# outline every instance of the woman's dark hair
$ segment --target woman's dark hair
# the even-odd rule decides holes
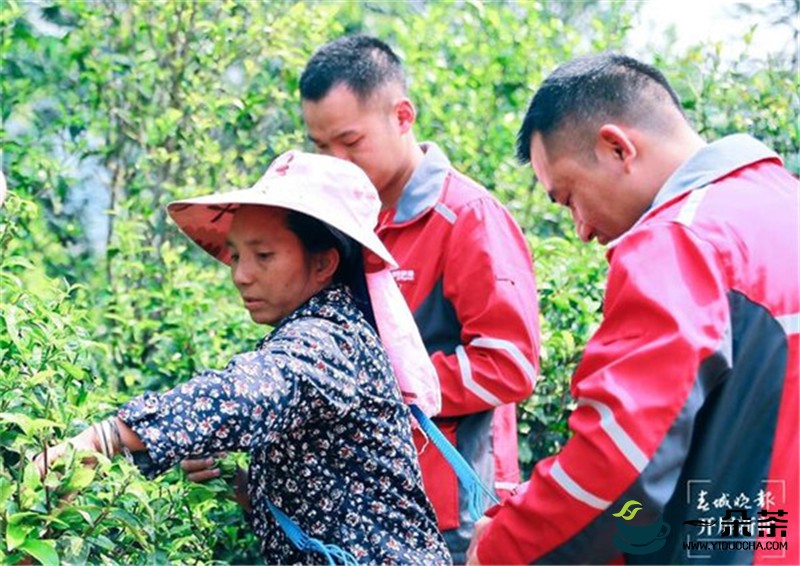
[[[295,234],[309,254],[320,253],[335,247],[339,253],[340,261],[332,283],[340,283],[349,286],[359,307],[369,323],[376,327],[367,288],[363,262],[362,245],[335,228],[315,218],[296,211],[289,210],[286,219],[286,227]]]
[[[286,225],[300,240],[307,252],[314,254],[324,252],[334,247],[339,251],[340,261],[339,266],[333,278],[334,283],[348,283],[347,279],[356,255],[361,263],[360,244],[320,220],[296,211],[289,211],[286,218]]]

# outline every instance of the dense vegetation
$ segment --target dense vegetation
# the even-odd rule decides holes
[[[275,155],[291,147],[305,145],[297,89],[299,73],[315,47],[347,31],[376,33],[397,47],[410,71],[412,95],[419,107],[418,138],[436,140],[462,170],[484,183],[512,210],[529,237],[536,263],[542,318],[542,372],[535,394],[520,407],[520,456],[525,469],[564,444],[571,402],[567,383],[585,343],[599,319],[605,270],[602,248],[577,244],[568,218],[531,186],[531,173],[513,160],[514,136],[534,87],[559,62],[588,51],[624,48],[634,5],[587,3],[583,12],[559,10],[558,3],[262,3],[226,0],[163,3],[65,0],[36,7],[16,0],[4,0],[0,12],[2,63],[2,158],[11,194],[0,216],[0,535],[0,562],[77,562],[256,561],[255,547],[237,507],[220,496],[227,488],[220,479],[205,486],[187,483],[178,471],[150,483],[124,462],[103,462],[92,471],[67,460],[58,474],[40,480],[29,459],[47,444],[75,433],[145,388],[164,388],[191,377],[199,368],[220,366],[263,334],[242,309],[225,270],[191,246],[165,217],[164,205],[175,198],[252,184]],[[745,57],[724,65],[719,45],[651,57],[674,83],[691,118],[707,139],[746,129],[782,152],[793,172],[800,170],[797,79],[789,64],[778,60],[754,64]]]

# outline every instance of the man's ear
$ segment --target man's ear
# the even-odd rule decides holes
[[[626,129],[614,124],[604,124],[598,131],[597,139],[595,149],[595,153],[598,159],[617,166],[621,166],[628,172],[632,163],[637,158],[638,152],[634,140]]]
[[[394,104],[394,112],[400,129],[400,133],[404,134],[408,132],[414,124],[416,117],[416,109],[411,100],[406,97],[400,97]]]
[[[319,283],[327,284],[332,280],[339,266],[340,260],[339,250],[333,247],[325,251],[316,253],[313,258],[313,264],[312,265],[315,277]]]

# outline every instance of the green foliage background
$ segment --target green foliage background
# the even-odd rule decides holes
[[[209,562],[256,562],[258,553],[239,510],[224,498],[225,483],[189,484],[176,472],[149,483],[123,462],[104,462],[90,471],[70,460],[42,482],[29,462],[34,453],[113,411],[120,403],[148,388],[165,388],[189,379],[198,368],[223,366],[232,354],[252,345],[266,331],[249,322],[223,268],[192,247],[166,219],[164,205],[175,198],[251,185],[275,155],[291,147],[305,146],[297,89],[299,74],[314,48],[343,33],[363,31],[381,36],[398,49],[410,71],[412,96],[419,108],[418,138],[437,141],[458,167],[483,183],[511,209],[529,237],[537,268],[543,344],[541,376],[534,395],[519,408],[520,458],[525,470],[564,444],[571,405],[568,382],[584,344],[599,321],[605,269],[601,248],[577,243],[568,218],[531,186],[531,173],[512,158],[515,133],[534,88],[559,62],[590,51],[623,49],[635,5],[586,3],[579,12],[557,3],[478,2],[266,3],[227,0],[159,3],[67,0],[44,4],[43,17],[60,31],[49,35],[32,23],[31,6],[16,0],[3,0],[0,18],[2,61],[2,158],[11,194],[0,214],[0,535],[0,562]],[[788,62],[778,59],[755,65],[746,57],[724,64],[720,45],[652,56],[678,90],[691,119],[708,140],[737,131],[750,131],[782,153],[795,174],[800,168],[797,75]],[[110,229],[105,242],[91,244],[82,212],[69,199],[80,161],[105,170],[110,184]]]

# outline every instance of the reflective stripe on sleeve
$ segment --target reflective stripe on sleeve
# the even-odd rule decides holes
[[[693,190],[681,208],[676,220],[686,226],[690,226],[692,224],[694,217],[701,202],[709,190],[709,186],[705,188]]]
[[[787,335],[791,335],[795,334],[800,333],[800,313],[795,313],[793,314],[789,314],[776,317],[777,322],[783,327],[784,331]]]
[[[618,422],[609,406],[601,402],[595,400],[584,398],[580,398],[578,402],[578,406],[590,406],[600,414],[600,426],[632,466],[639,472],[645,468],[648,462],[648,458]]]
[[[468,356],[463,346],[458,346],[456,349],[456,354],[464,387],[472,393],[487,403],[496,406],[503,404],[498,398],[474,381]]]
[[[600,510],[604,510],[610,506],[611,502],[598,497],[585,490],[572,479],[563,469],[557,460],[552,467],[550,472],[553,479],[571,496],[575,499],[584,503],[589,506]]]
[[[525,357],[516,345],[507,340],[481,337],[474,340],[470,343],[470,346],[492,349],[502,350],[509,354],[516,364],[527,377],[532,386],[535,385],[536,377],[536,370],[529,360]]]

